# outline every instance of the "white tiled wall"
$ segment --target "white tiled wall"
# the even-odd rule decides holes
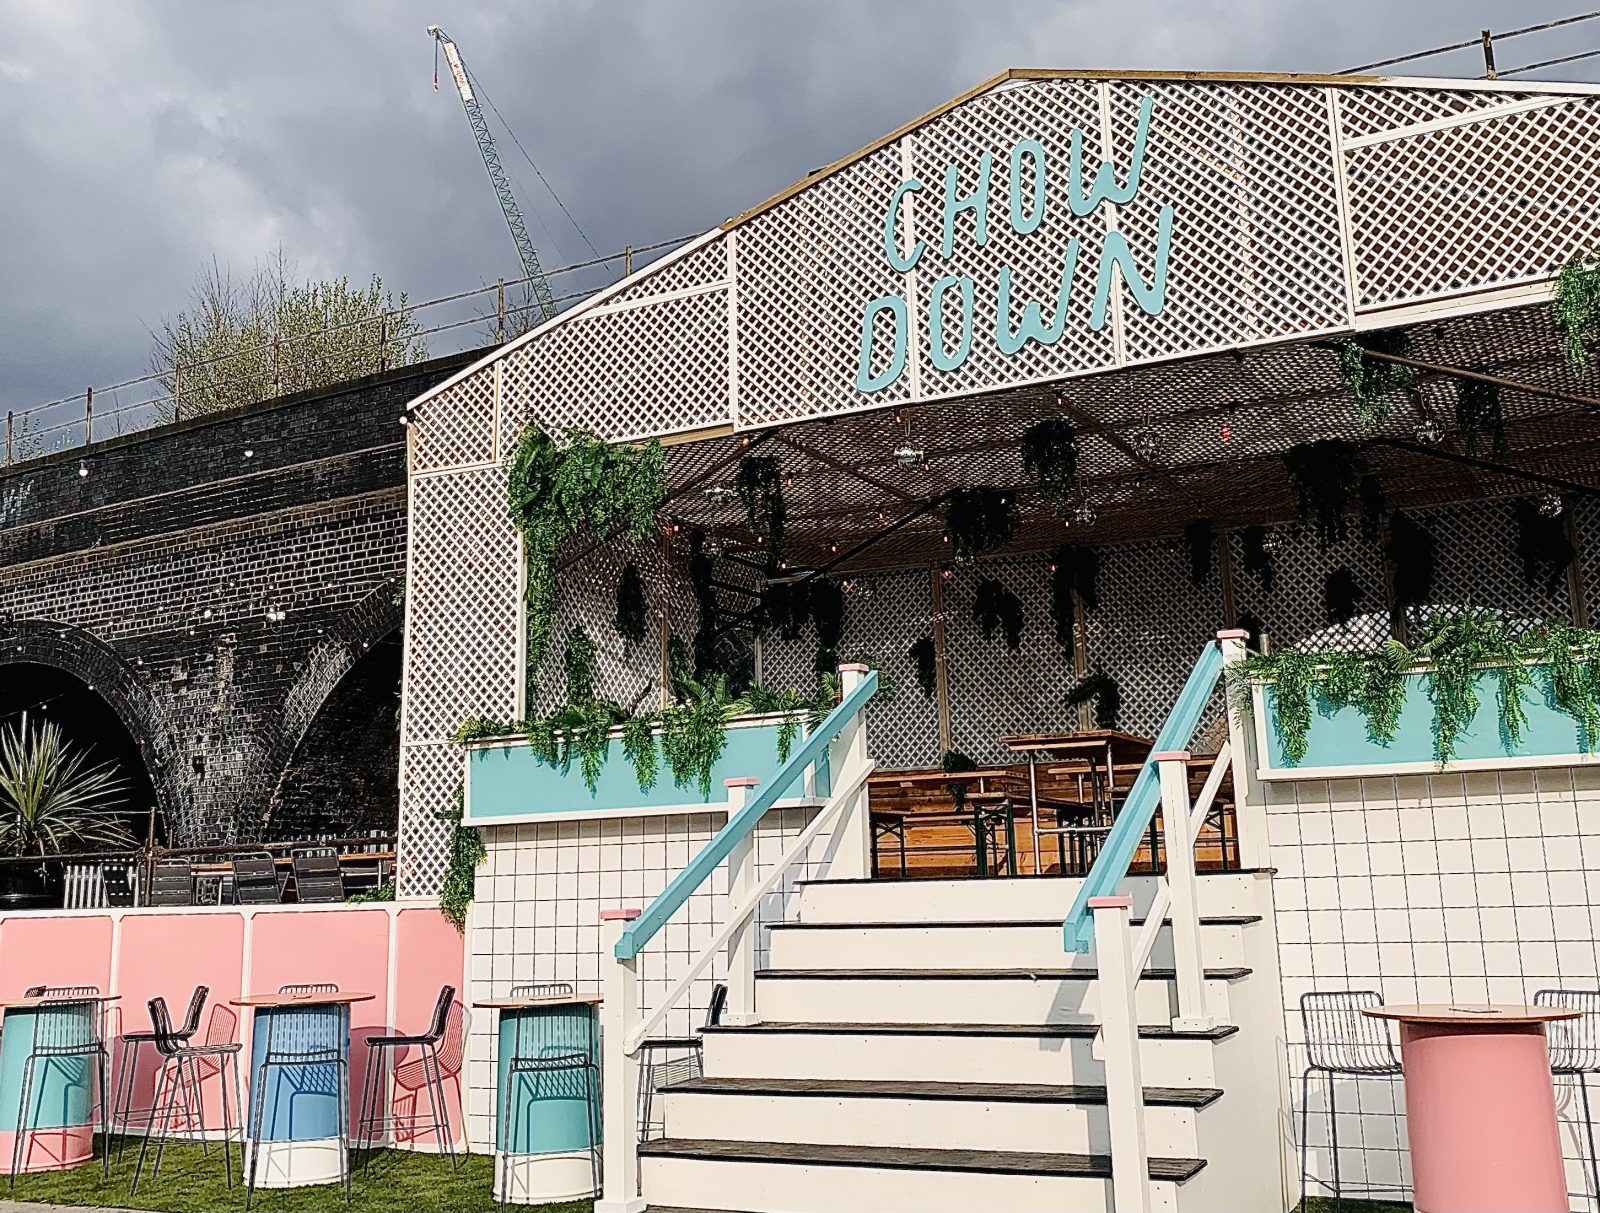
[[[698,814],[498,827],[484,830],[488,856],[480,867],[468,931],[470,1003],[508,994],[512,984],[569,980],[582,992],[596,992],[600,983],[600,910],[646,906],[726,822],[725,811]],[[727,869],[724,863],[640,954],[639,974],[643,1009],[652,1011],[722,923],[727,901]],[[475,1151],[491,1148],[497,1044],[493,1011],[472,1011],[468,1028],[466,1112],[469,1141]],[[809,818],[809,810],[793,808],[771,810],[756,829],[755,856],[758,879],[777,861]],[[829,875],[824,858],[830,835],[825,830],[810,845],[808,862],[796,865],[763,904],[758,920],[763,924],[783,920],[802,877]],[[672,1010],[659,1035],[685,1035],[702,1023],[713,982],[722,978],[724,963],[719,954],[706,977],[695,983],[686,1002]],[[766,959],[766,930],[758,935],[758,966]]]
[[[1305,1064],[1298,998],[1311,990],[1372,989],[1387,1002],[1531,1002],[1535,991],[1550,987],[1595,989],[1600,980],[1600,770],[1574,769],[1292,782],[1266,785],[1289,1060],[1298,1122],[1299,1078]],[[1402,1093],[1397,1082],[1340,1079],[1337,1086],[1340,1168],[1345,1181],[1409,1189]],[[1577,1093],[1562,1080],[1556,1085],[1573,1210],[1597,1209],[1586,1170]],[[1313,1173],[1331,1173],[1325,1095],[1317,1078],[1310,1097]]]

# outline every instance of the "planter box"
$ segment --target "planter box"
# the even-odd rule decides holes
[[[593,792],[586,786],[576,755],[568,766],[552,764],[533,753],[524,737],[480,740],[467,746],[463,824],[476,826],[701,812],[727,807],[726,779],[751,776],[765,782],[779,767],[776,741],[781,718],[770,715],[737,719],[728,725],[728,742],[713,769],[709,795],[702,798],[698,784],[678,785],[661,754],[657,782],[648,792],[641,791],[633,767],[623,751],[620,729],[613,730],[607,759]],[[807,771],[804,788],[798,780],[791,796],[778,800],[778,806],[815,805],[825,801],[829,785],[825,762]],[[794,740],[797,748],[804,732]]]
[[[1501,728],[1498,698],[1499,676],[1488,668],[1478,675],[1479,710],[1456,744],[1457,758],[1443,768],[1435,760],[1434,705],[1429,697],[1426,670],[1406,675],[1406,696],[1396,735],[1387,746],[1368,738],[1366,717],[1355,707],[1331,709],[1314,694],[1306,753],[1298,764],[1289,764],[1275,721],[1275,687],[1257,683],[1252,694],[1260,779],[1274,780],[1584,765],[1600,762],[1600,756],[1590,753],[1577,721],[1549,703],[1545,677],[1538,670],[1522,701],[1527,719],[1520,744],[1511,747]]]

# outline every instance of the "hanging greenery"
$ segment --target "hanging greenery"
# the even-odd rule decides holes
[[[1066,509],[1077,487],[1077,466],[1078,454],[1075,427],[1065,418],[1053,417],[1033,425],[1023,432],[1020,445],[1023,464],[1027,474],[1039,488],[1043,496],[1060,512]]]
[[[727,742],[727,723],[743,711],[744,705],[729,694],[726,678],[714,673],[705,683],[698,683],[686,700],[663,710],[661,714],[661,749],[678,786],[697,786],[702,797],[709,796],[713,769]]]
[[[1270,592],[1275,581],[1275,572],[1270,552],[1267,547],[1267,527],[1260,525],[1254,525],[1244,529],[1240,534],[1241,542],[1241,562],[1244,568],[1255,576],[1264,590]]]
[[[974,559],[999,549],[1011,539],[1016,528],[1017,516],[1014,494],[989,486],[957,490],[952,493],[945,507],[946,534],[957,558]]]
[[[1392,572],[1393,590],[1396,605],[1403,608],[1425,605],[1432,596],[1436,554],[1436,544],[1433,535],[1422,525],[1403,512],[1397,511],[1390,515],[1386,552]]]
[[[566,686],[566,698],[569,706],[586,704],[594,701],[594,676],[596,664],[596,651],[592,640],[582,627],[575,627],[569,630],[564,658],[564,667]]]
[[[1353,443],[1340,439],[1324,439],[1294,446],[1284,453],[1283,458],[1291,485],[1298,499],[1300,517],[1304,520],[1314,519],[1320,551],[1326,553],[1333,544],[1345,542],[1349,533],[1347,513],[1358,500],[1362,503],[1364,516],[1372,506],[1381,502],[1381,494],[1374,496],[1377,482],[1368,475],[1364,460]]]
[[[643,642],[647,628],[647,615],[644,584],[636,564],[629,560],[623,567],[616,592],[614,626],[617,633],[629,646]]]
[[[1094,548],[1063,545],[1054,554],[1051,573],[1051,609],[1056,639],[1065,648],[1072,648],[1074,643],[1075,615],[1072,598],[1074,591],[1088,613],[1098,608],[1097,580],[1099,564],[1098,555]]]
[[[845,612],[845,597],[842,587],[834,580],[825,576],[818,576],[809,583],[809,612],[814,626],[817,646],[813,667],[820,673],[835,670],[839,663],[838,650],[843,631]]]
[[[1023,605],[1019,597],[994,578],[986,578],[978,582],[975,590],[972,611],[973,620],[979,624],[985,640],[992,641],[998,632],[1003,634],[1007,648],[1014,653],[1019,652],[1024,620]]]
[[[617,527],[636,542],[651,534],[666,494],[665,461],[659,442],[642,445],[614,445],[576,430],[567,431],[559,441],[536,423],[524,428],[510,461],[507,491],[508,514],[523,537],[527,570],[525,598],[527,663],[530,670],[537,667],[547,650],[556,610],[555,564],[561,545],[584,528],[601,538]]]
[[[656,784],[659,770],[656,734],[656,719],[647,714],[630,717],[623,722],[621,741],[624,755],[633,767],[639,789],[643,792],[649,792]]]
[[[1396,329],[1364,334],[1358,339],[1344,342],[1340,355],[1340,369],[1347,388],[1356,402],[1358,423],[1363,431],[1369,431],[1387,422],[1394,392],[1408,388],[1413,382],[1413,369],[1406,365],[1365,357],[1367,351],[1405,358],[1410,350],[1405,330]]]
[[[1464,379],[1456,382],[1455,421],[1462,433],[1468,455],[1476,455],[1480,436],[1487,436],[1492,454],[1503,455],[1507,449],[1504,418],[1500,389],[1496,384]]]
[[[680,636],[670,636],[668,642],[668,673],[669,693],[674,700],[683,700],[689,693],[689,688],[693,681],[693,663],[691,651],[688,645]]]
[[[464,930],[469,907],[475,897],[475,875],[477,867],[488,855],[479,829],[462,825],[463,807],[463,790],[458,786],[455,793],[455,806],[452,811],[436,814],[437,818],[450,826],[447,865],[440,893],[440,908],[443,916],[460,930]]]
[[[1326,614],[1330,622],[1342,626],[1352,619],[1359,603],[1365,599],[1366,594],[1348,567],[1341,566],[1330,571],[1324,578],[1324,595]]]
[[[1600,316],[1600,261],[1593,254],[1576,256],[1563,266],[1557,277],[1552,306],[1554,320],[1561,336],[1563,352],[1569,365],[1575,369],[1584,369],[1590,361],[1590,340]]]
[[[1249,650],[1257,651],[1261,648],[1264,625],[1260,618],[1249,611],[1242,611],[1237,615],[1234,626],[1247,632],[1246,645]]]
[[[1240,711],[1251,711],[1251,683],[1261,681],[1273,684],[1274,722],[1288,763],[1298,763],[1306,755],[1311,715],[1353,706],[1365,719],[1369,739],[1385,745],[1397,736],[1407,673],[1422,672],[1434,711],[1435,760],[1442,766],[1457,758],[1460,739],[1480,708],[1480,680],[1487,669],[1495,674],[1497,716],[1505,741],[1513,747],[1521,742],[1526,728],[1526,698],[1542,682],[1550,703],[1579,723],[1585,750],[1592,752],[1600,738],[1600,633],[1560,623],[1523,627],[1492,611],[1471,608],[1430,618],[1414,649],[1393,640],[1371,653],[1289,651],[1253,657],[1229,669],[1229,692]]]
[[[1530,587],[1540,588],[1546,596],[1554,595],[1561,585],[1576,554],[1568,536],[1562,516],[1546,517],[1535,502],[1523,498],[1514,504],[1514,513],[1517,533],[1516,548],[1524,580]]]
[[[915,672],[916,682],[925,697],[932,698],[937,690],[937,658],[935,642],[932,636],[926,635],[913,642],[908,653]]]
[[[1212,569],[1216,534],[1213,524],[1207,519],[1200,519],[1189,524],[1183,531],[1183,541],[1187,550],[1191,581],[1194,586],[1199,587],[1208,579]]]
[[[779,462],[776,456],[748,454],[741,459],[735,482],[750,527],[764,542],[768,555],[769,567],[777,567],[782,557],[786,516],[786,505]]]
[[[1069,707],[1076,708],[1086,703],[1093,703],[1093,718],[1097,729],[1115,729],[1120,712],[1120,687],[1103,669],[1098,669],[1082,679],[1068,694],[1067,703]]]

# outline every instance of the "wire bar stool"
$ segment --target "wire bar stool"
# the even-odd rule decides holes
[[[655,1118],[656,1094],[671,1084],[703,1076],[703,1034],[689,1036],[649,1038],[641,1042],[639,1048],[638,1132],[641,1143],[665,1132],[664,1116],[659,1123]],[[729,987],[724,983],[717,983],[713,988],[702,1030],[719,1025],[726,1002]]]
[[[110,1158],[108,1056],[104,1038],[104,1006],[96,987],[75,987],[90,993],[61,997],[45,994],[28,996],[42,999],[33,1012],[33,1036],[23,1066],[23,1077],[14,1137],[9,1181],[12,1189],[23,1164],[24,1147],[36,1130],[30,1130],[38,1111],[32,1105],[36,1081],[42,1080],[39,1091],[41,1102],[52,1074],[68,1088],[78,1085],[81,1065],[81,1080],[88,1088],[89,1125],[93,1125],[95,1087],[98,1083],[102,1169],[103,1175],[109,1175]]]
[[[112,1123],[121,1130],[116,1158],[121,1162],[125,1150],[127,1129],[136,1118],[148,1129],[154,1124],[159,1100],[145,1108],[135,1109],[132,1105],[140,1051],[143,1045],[157,1045],[157,1034],[153,1027],[150,1031],[123,1032],[120,1042],[115,1080],[112,1114]],[[198,1032],[202,1013],[209,996],[209,987],[199,984],[193,991],[182,1026],[169,1032],[170,1038],[186,1045]],[[166,1014],[166,1003],[162,999],[163,1013]]]
[[[1587,1073],[1600,1072],[1600,990],[1543,989],[1533,995],[1533,1005],[1563,1007],[1583,1012],[1580,1018],[1548,1022],[1545,1026],[1552,1073],[1572,1078],[1580,1094],[1593,1195],[1600,1198],[1600,1159],[1596,1153],[1593,1123],[1586,1079]]]
[[[304,1071],[297,1079],[290,1095],[330,1096],[335,1099],[341,1184],[347,1203],[351,1196],[351,1179],[349,1129],[349,1068],[344,1046],[347,1029],[347,1008],[341,1004],[276,1007],[264,1021],[258,1016],[257,1031],[265,1030],[265,1039],[251,1089],[252,1111],[249,1157],[246,1180],[246,1213],[253,1207],[268,1092],[268,1078],[273,1070]],[[312,987],[286,986],[279,993],[316,993],[337,992],[337,987],[324,983]]]
[[[591,1177],[594,1192],[600,1192],[601,1159],[600,1080],[594,1007],[584,1006],[580,1018],[522,1013],[517,1016],[512,1054],[507,1063],[502,1125],[500,1209],[506,1213],[511,1182],[511,1158],[516,1144],[520,1105],[524,1101],[514,1098],[526,1078],[532,1082],[532,1100],[583,1098],[589,1126]],[[575,985],[567,982],[517,984],[511,988],[511,998],[549,998],[574,997]]]
[[[148,1003],[153,1028],[148,1034],[161,1060],[150,1121],[138,1153],[130,1193],[136,1193],[153,1136],[157,1141],[151,1172],[156,1178],[178,1113],[182,1113],[184,1128],[198,1135],[204,1153],[208,1154],[202,1090],[205,1079],[231,1069],[233,1096],[231,1104],[226,1076],[220,1084],[224,1133],[222,1144],[227,1188],[231,1191],[233,1182],[232,1145],[234,1134],[234,1113],[237,1109],[241,1173],[245,1166],[244,1116],[239,1058],[241,1044],[234,1039],[237,1017],[222,1007],[214,1008],[204,1043],[191,1043],[196,1030],[174,1029],[164,999],[157,996]]]
[[[1308,1161],[1309,1094],[1312,1073],[1323,1074],[1327,1095],[1332,1182],[1315,1181],[1333,1193],[1336,1211],[1343,1208],[1338,1144],[1335,1077],[1393,1078],[1403,1073],[1386,1023],[1362,1013],[1363,1009],[1382,1006],[1381,996],[1375,991],[1323,991],[1305,993],[1299,1000],[1308,1064],[1301,1077],[1300,1159],[1301,1175],[1301,1207],[1305,1206],[1310,1175]],[[1381,1187],[1362,1185],[1363,1192],[1388,1190]]]
[[[453,1073],[460,1073],[461,1010],[453,985],[442,986],[427,1030],[420,1034],[392,1034],[367,1038],[368,1058],[357,1136],[370,1147],[362,1160],[364,1175],[370,1167],[373,1135],[402,1125],[416,1130],[427,1120],[435,1134],[446,1146],[453,1170],[460,1169],[450,1129],[439,1047],[446,1042]],[[394,1069],[396,1085],[414,1093],[413,1112],[401,1114],[386,1105],[384,1078],[391,1065]],[[397,1066],[393,1051],[405,1048],[416,1049],[417,1057]],[[427,1113],[418,1110],[415,1100],[425,1088],[429,1105]]]

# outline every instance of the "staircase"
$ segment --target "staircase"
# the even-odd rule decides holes
[[[1020,879],[883,882],[867,880],[817,881],[802,886],[797,919],[770,929],[771,968],[756,973],[754,1023],[707,1030],[703,1075],[665,1093],[665,1136],[639,1147],[642,1197],[656,1213],[948,1213],[1110,1210],[1112,1206],[1106,1078],[1097,1032],[1100,991],[1093,956],[1063,952],[1061,913],[1081,881],[1037,877]],[[1135,990],[1152,1208],[1167,1210],[1284,1210],[1277,1146],[1277,1041],[1281,1027],[1268,872],[1203,875],[1197,880],[1206,1009],[1218,1026],[1178,1032],[1171,939],[1164,926]],[[1156,896],[1155,878],[1130,877],[1136,924]]]

